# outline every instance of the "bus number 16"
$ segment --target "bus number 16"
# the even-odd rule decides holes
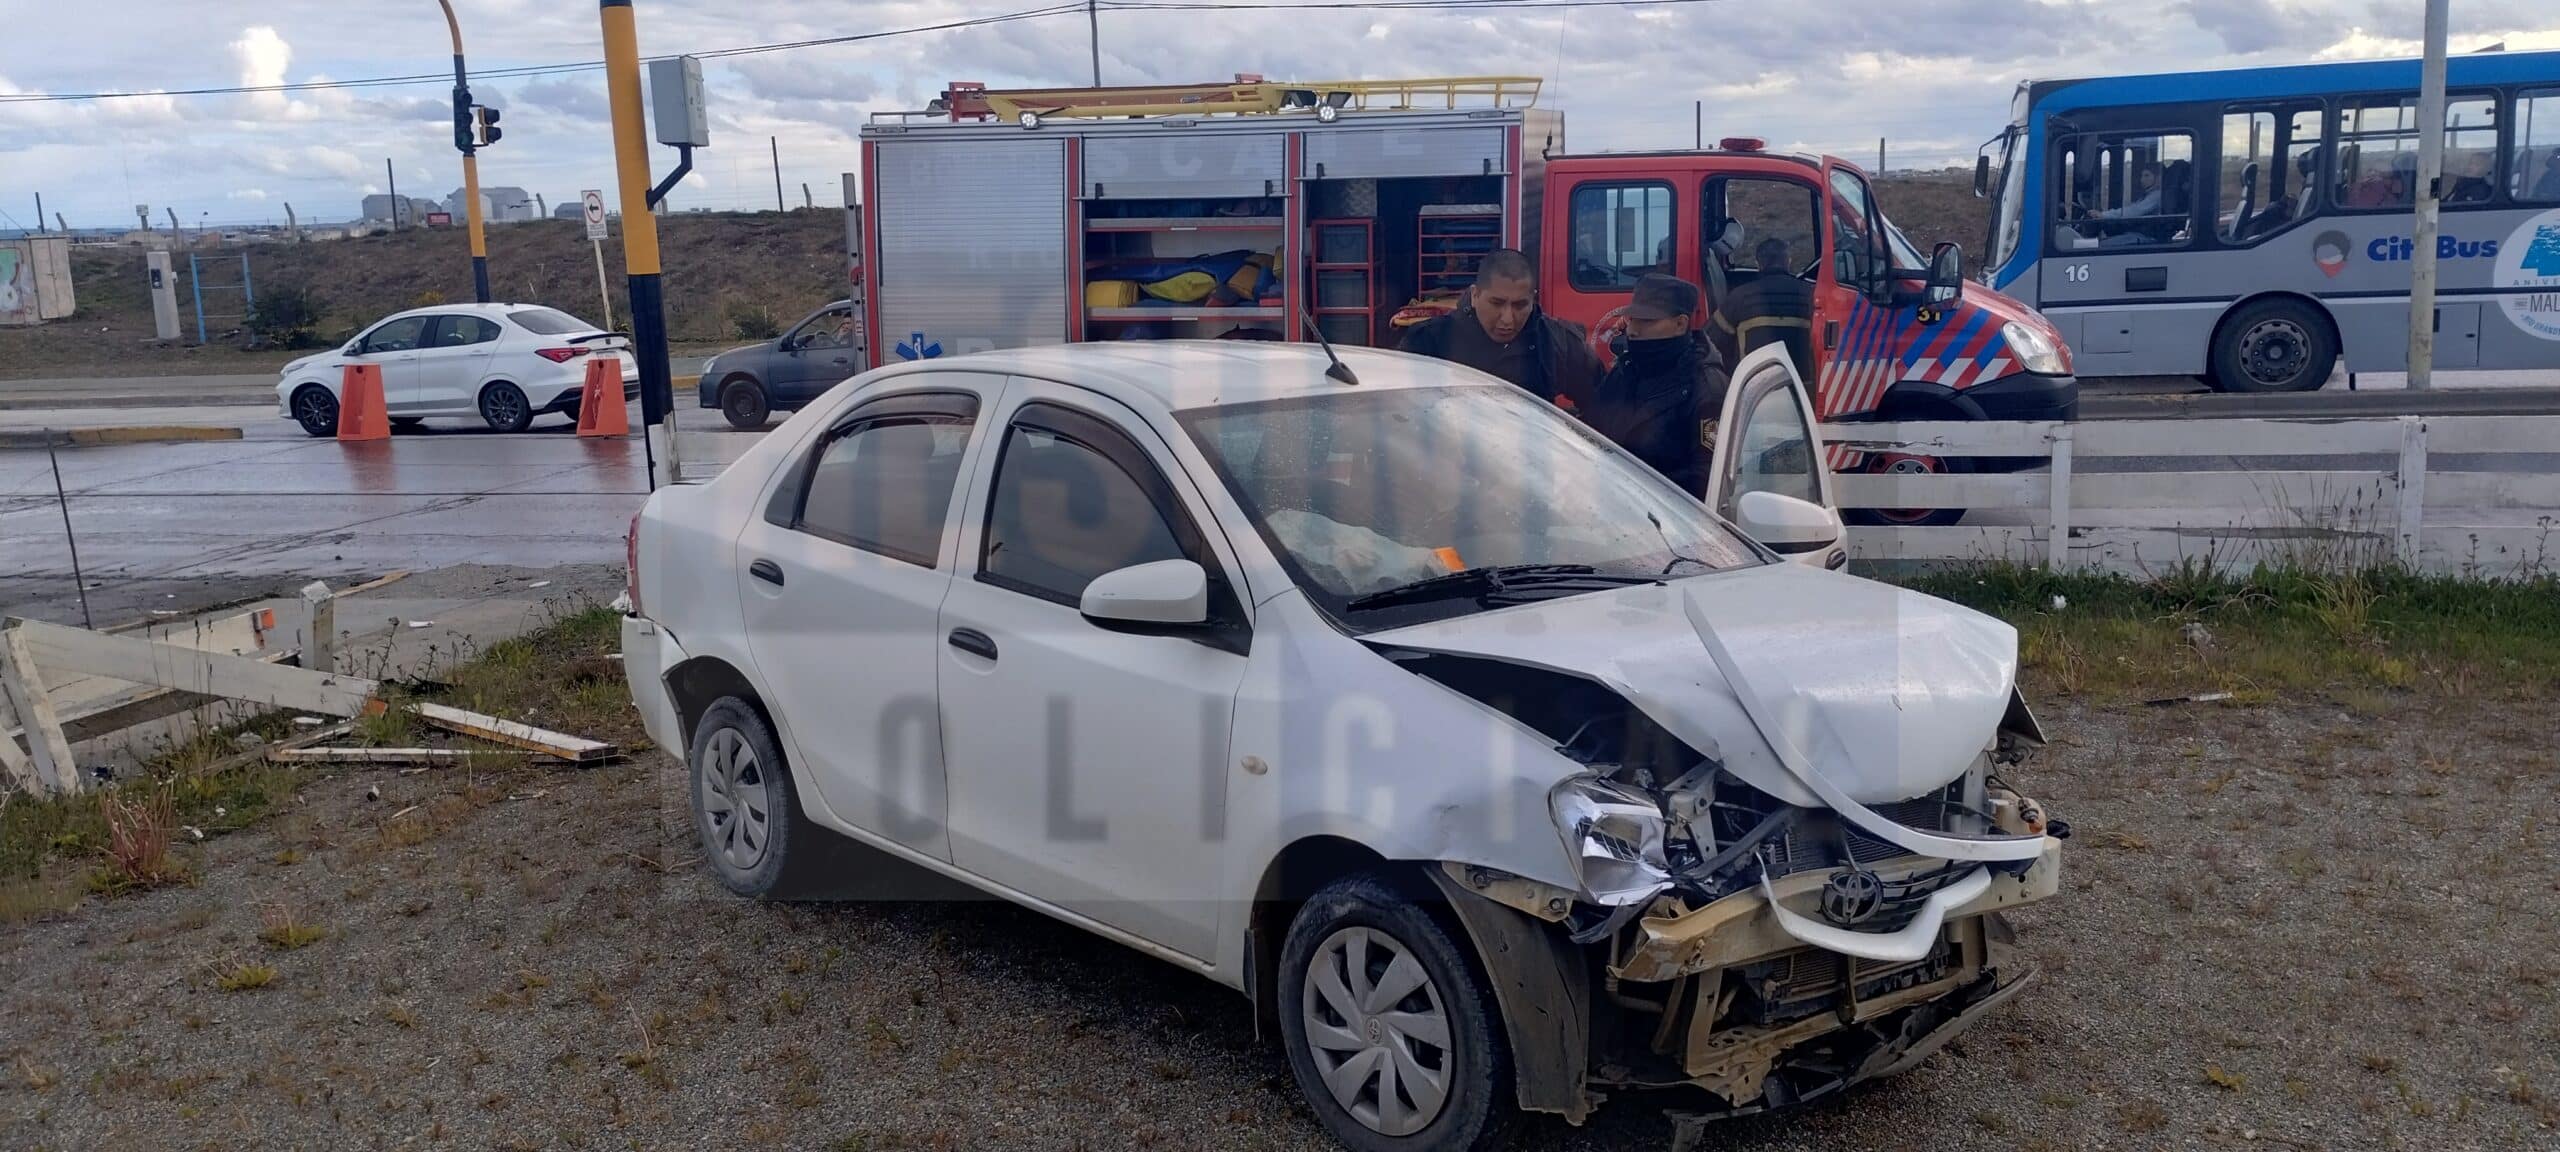
[[[2087,282],[2090,278],[2090,265],[2085,263],[2070,265],[2065,265],[2062,270],[2066,281],[2077,283]]]

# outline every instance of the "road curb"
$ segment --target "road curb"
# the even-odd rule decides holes
[[[67,429],[0,430],[0,449],[32,449],[99,446],[144,443],[241,440],[245,430],[235,427],[172,426],[117,426],[95,428]]]
[[[0,411],[220,407],[264,407],[272,409],[277,405],[273,386],[255,392],[161,393],[101,397],[59,392],[5,394],[6,382],[0,380]]]

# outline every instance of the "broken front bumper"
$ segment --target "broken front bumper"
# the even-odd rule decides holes
[[[1987,868],[1932,897],[1906,928],[1891,934],[1864,934],[1824,924],[1819,910],[1823,887],[1837,869],[1810,870],[1780,877],[1675,916],[1647,916],[1638,923],[1633,945],[1610,971],[1622,981],[1659,982],[1760,961],[1810,946],[1876,960],[1911,960],[1926,952],[1944,925],[2041,900],[2058,892],[2062,842],[2047,836],[2040,855],[2023,873],[2002,874]],[[1938,866],[1938,862],[1914,856],[1880,865],[1875,871],[1888,882],[1909,879]]]

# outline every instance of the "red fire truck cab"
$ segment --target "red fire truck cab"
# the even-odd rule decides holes
[[[1306,340],[1312,327],[1338,343],[1395,346],[1407,326],[1456,307],[1485,252],[1513,246],[1537,261],[1542,307],[1582,327],[1605,358],[1605,338],[1641,274],[1668,271],[1704,288],[1701,324],[1723,319],[1744,347],[1786,341],[1824,419],[2071,419],[2077,403],[2068,350],[2036,311],[1954,274],[1951,251],[1921,254],[1886,220],[1863,172],[1835,158],[1772,154],[1757,141],[1730,138],[1711,151],[1570,155],[1560,113],[1534,107],[1535,79],[1505,78],[1291,85],[1240,75],[1233,84],[1027,92],[956,83],[927,111],[877,114],[862,130],[863,172],[847,182],[854,318],[864,335],[852,366],[1059,341],[1192,338]],[[1835,456],[1833,466],[1936,470],[1940,461]]]

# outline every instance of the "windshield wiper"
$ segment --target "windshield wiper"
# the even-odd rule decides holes
[[[1590,564],[1509,564],[1474,568],[1429,577],[1351,599],[1344,607],[1356,611],[1450,599],[1473,599],[1484,602],[1499,600],[1516,602],[1530,591],[1578,592],[1661,582],[1657,576],[1601,573]]]

